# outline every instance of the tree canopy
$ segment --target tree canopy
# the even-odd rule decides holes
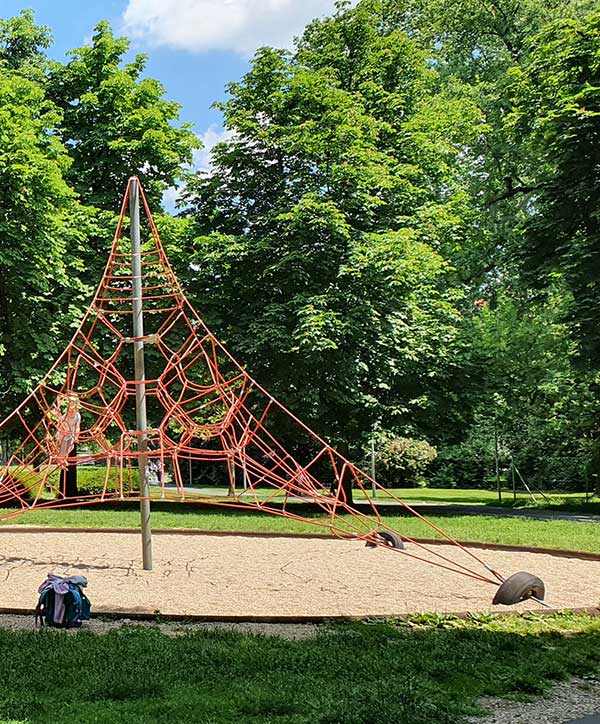
[[[115,36],[106,21],[97,25],[90,43],[72,51],[64,63],[47,59],[52,31],[37,25],[31,11],[0,21],[0,407],[7,414],[49,366],[79,318],[99,277],[127,177],[139,174],[154,209],[160,212],[163,193],[177,183],[185,188],[179,215],[159,214],[158,222],[184,287],[206,321],[260,382],[317,431],[359,461],[368,439],[426,441],[439,452],[425,476],[435,484],[486,485],[497,435],[504,463],[513,458],[523,473],[542,484],[581,486],[585,476],[599,473],[600,289],[600,16],[591,0],[428,0],[361,0],[356,5],[339,1],[333,15],[310,22],[291,50],[258,48],[244,77],[229,83],[227,99],[218,105],[228,135],[213,149],[211,170],[194,173],[189,166],[199,141],[191,126],[177,122],[180,109],[157,80],[145,76],[146,56],[123,62],[130,41]]]
[[[48,28],[36,26],[32,12],[24,11],[19,17],[0,21],[0,310],[0,403],[6,415],[51,365],[83,313],[98,282],[114,229],[113,210],[119,205],[128,176],[136,174],[143,178],[154,206],[159,208],[163,191],[178,178],[182,178],[198,139],[187,126],[176,127],[178,104],[163,99],[164,89],[154,79],[140,79],[145,60],[140,55],[133,64],[121,67],[128,40],[114,37],[107,23],[99,23],[90,45],[73,52],[73,60],[65,64],[48,61],[43,52],[52,42]]]

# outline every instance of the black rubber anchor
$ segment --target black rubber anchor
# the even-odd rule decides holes
[[[512,605],[528,599],[534,598],[542,602],[545,596],[545,586],[542,580],[538,577],[527,572],[517,572],[506,579],[499,587],[492,602],[493,605],[503,604],[506,605]]]

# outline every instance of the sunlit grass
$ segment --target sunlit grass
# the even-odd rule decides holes
[[[380,504],[393,503],[393,496],[409,503],[418,503],[468,505],[497,505],[499,501],[497,490],[467,489],[447,488],[443,489],[420,487],[414,488],[399,488],[377,489],[374,496],[371,487],[364,490],[354,490],[353,494],[356,501],[373,499]],[[534,495],[540,506],[583,503],[586,497],[584,492],[546,491],[546,499],[538,493]],[[235,492],[242,499],[252,499],[256,496],[259,500],[268,497],[278,500],[285,498],[287,494],[279,491],[274,494],[273,490],[266,487],[249,492],[239,489]],[[228,496],[228,488],[221,486],[204,486],[199,483],[186,492],[186,496],[192,497],[197,494],[192,491],[202,490],[202,495],[214,496],[218,498]],[[512,491],[505,489],[502,492],[502,503],[508,505],[525,505],[533,502],[529,495],[520,490],[514,499]],[[599,498],[590,493],[588,497],[590,502],[600,502]],[[160,487],[155,485],[151,488],[155,494],[160,494]]]
[[[600,525],[593,523],[581,523],[564,520],[537,520],[483,516],[462,516],[430,516],[429,520],[452,536],[460,540],[554,548],[593,552],[600,552]],[[152,514],[152,527],[157,528],[184,528],[208,531],[255,532],[274,532],[304,534],[327,533],[327,517],[313,512],[303,512],[304,520],[294,520],[259,512],[230,510],[198,505],[197,511],[189,506],[171,504],[164,509],[154,510]],[[0,521],[2,525],[18,524],[61,527],[120,528],[139,527],[140,514],[129,504],[126,509],[67,509],[30,511],[11,519]],[[382,517],[384,524],[410,537],[441,538],[436,531],[412,516],[386,515]],[[0,508],[0,516],[14,511]],[[344,520],[350,521],[349,516],[342,516]]]

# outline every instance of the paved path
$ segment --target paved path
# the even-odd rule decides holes
[[[419,513],[430,515],[483,515],[503,517],[516,517],[546,520],[565,520],[590,523],[600,523],[600,515],[573,513],[562,511],[528,508],[514,509],[483,505],[463,505],[430,503],[419,503],[410,506]]]
[[[584,719],[573,720],[563,723],[566,724],[600,724],[600,713],[593,715],[583,718]]]

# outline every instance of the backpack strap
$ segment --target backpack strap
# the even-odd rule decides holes
[[[35,609],[35,628],[44,627],[46,614],[48,592],[51,591],[49,587],[41,588],[40,587],[41,592]]]
[[[81,593],[82,605],[81,620],[90,620],[91,616],[91,603],[83,591]]]
[[[39,628],[43,627],[44,623],[43,621],[42,608],[40,603],[38,600],[38,603],[35,609],[35,628]]]

